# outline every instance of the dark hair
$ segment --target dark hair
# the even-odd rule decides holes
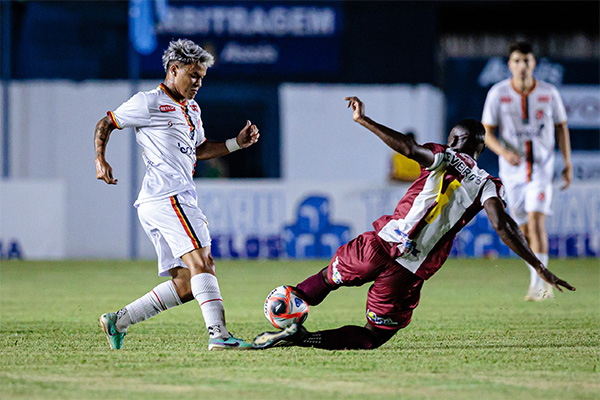
[[[533,48],[531,43],[530,42],[521,40],[521,41],[512,42],[509,48],[509,57],[514,51],[518,51],[522,53],[523,54],[533,54]]]
[[[481,122],[477,120],[473,119],[464,119],[455,124],[455,128],[461,128],[465,131],[469,133],[469,135],[482,137],[483,139],[485,136],[485,129]]]

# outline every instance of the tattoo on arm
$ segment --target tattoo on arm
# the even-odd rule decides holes
[[[96,126],[94,137],[95,149],[95,155],[97,159],[100,156],[104,156],[105,150],[111,133],[115,128],[111,122],[105,117],[98,122]]]

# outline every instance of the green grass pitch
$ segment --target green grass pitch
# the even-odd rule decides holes
[[[578,288],[574,293],[556,293],[556,299],[536,304],[523,301],[529,278],[524,264],[517,259],[451,260],[424,285],[421,302],[410,325],[377,351],[329,351],[301,348],[283,348],[261,351],[233,352],[207,352],[207,337],[198,303],[190,302],[130,328],[122,351],[110,351],[96,320],[102,312],[115,311],[153,288],[161,279],[157,277],[154,261],[128,261],[0,262],[0,385],[1,399],[160,399],[276,399],[367,398],[442,399],[600,399],[600,271],[598,259],[551,260],[550,269]],[[239,336],[250,339],[270,327],[262,312],[264,298],[272,288],[282,284],[295,284],[325,266],[325,261],[217,261],[217,273],[225,303],[228,327]],[[320,307],[312,307],[306,325],[309,330],[332,328],[347,324],[364,325],[365,288],[343,288],[331,294]]]

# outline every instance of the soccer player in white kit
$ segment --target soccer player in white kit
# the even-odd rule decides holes
[[[558,90],[551,84],[537,80],[532,76],[536,63],[530,42],[517,42],[510,45],[508,65],[513,77],[497,83],[488,92],[483,111],[482,122],[486,130],[486,145],[499,156],[499,175],[505,185],[510,209],[515,220],[520,226],[536,256],[546,265],[548,264],[548,239],[545,226],[546,216],[551,214],[552,186],[555,139],[564,160],[564,168],[562,175],[564,182],[562,189],[566,189],[572,182],[572,168],[570,143],[566,112]],[[552,287],[542,280],[529,264],[530,274],[530,285],[525,299],[529,301],[538,301],[554,297]],[[499,127],[499,141],[495,134],[495,129]]]
[[[110,134],[114,129],[135,128],[137,143],[143,147],[146,170],[141,189],[135,204],[142,227],[154,245],[158,258],[158,276],[171,276],[171,280],[161,283],[149,292],[116,312],[102,314],[99,321],[112,349],[121,349],[128,328],[161,312],[194,299],[199,303],[209,335],[208,350],[233,349],[248,349],[250,345],[230,334],[226,327],[223,303],[210,250],[211,240],[206,217],[198,206],[193,174],[196,161],[215,158],[255,144],[259,137],[258,128],[249,121],[236,137],[223,142],[206,141],[199,107],[194,98],[208,69],[214,62],[213,56],[190,40],[180,39],[170,43],[162,58],[166,74],[165,80],[156,89],[136,94],[97,123],[95,132],[96,176],[108,184],[118,184],[104,155]]]

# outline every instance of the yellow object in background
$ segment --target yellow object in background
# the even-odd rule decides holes
[[[399,153],[395,153],[392,158],[391,163],[391,170],[389,178],[393,181],[398,181],[411,182],[415,180],[420,174],[421,168],[420,164],[415,161],[410,159]]]

